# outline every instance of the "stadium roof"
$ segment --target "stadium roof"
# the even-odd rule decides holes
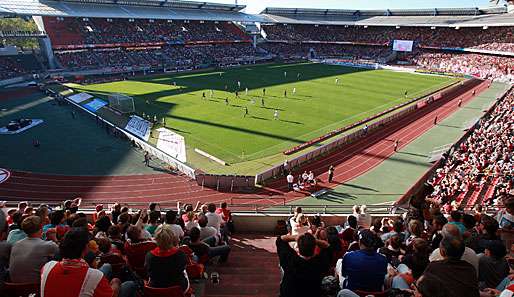
[[[69,0],[55,1],[33,0],[0,0],[0,14],[35,16],[90,17],[115,18],[134,18],[157,19],[175,19],[180,20],[185,19],[200,20],[254,22],[263,21],[260,15],[251,15],[239,12],[246,7],[242,5],[219,4],[215,3],[187,1],[163,0]]]
[[[494,7],[485,9],[473,8],[428,9],[410,10],[350,10],[328,9],[306,9],[284,8],[267,8],[260,13],[269,23],[308,24],[343,25],[382,26],[426,26],[475,27],[487,25],[490,26],[501,26],[514,25],[514,14],[507,13],[507,7]]]

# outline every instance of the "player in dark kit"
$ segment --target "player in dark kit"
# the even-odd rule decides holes
[[[247,107],[244,107],[244,118],[249,114],[248,109]]]

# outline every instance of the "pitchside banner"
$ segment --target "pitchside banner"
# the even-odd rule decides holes
[[[412,52],[413,45],[413,41],[407,40],[394,40],[393,45],[393,50],[395,51],[408,52]]]
[[[146,141],[150,140],[149,139],[152,125],[152,123],[138,116],[134,115],[133,114],[130,118],[130,119],[125,128],[128,131],[140,138]]]
[[[161,150],[167,154],[177,159],[182,162],[186,162],[186,150],[184,137],[165,128],[160,128],[156,130],[159,132],[159,135],[157,143],[157,148]]]

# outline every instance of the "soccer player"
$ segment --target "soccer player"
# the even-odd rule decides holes
[[[397,152],[399,145],[399,140],[397,139],[394,143],[394,152]]]
[[[285,70],[284,72],[284,78],[288,77],[287,76],[287,72]]]
[[[246,86],[245,91],[245,95],[248,96],[248,89]]]
[[[239,81],[237,81],[238,88],[239,90],[241,86],[241,82]]]
[[[244,118],[249,114],[248,109],[247,107],[244,107]]]
[[[225,84],[224,88],[226,92],[228,90],[228,86]]]
[[[262,97],[261,100],[261,106],[265,107],[263,106],[265,106],[264,100],[264,97]]]
[[[278,120],[279,118],[279,114],[278,110],[275,109],[274,112],[274,120]]]
[[[235,95],[238,99],[239,97],[239,93],[236,89],[235,94]]]
[[[406,99],[408,95],[408,91],[406,89],[404,95]]]
[[[436,115],[434,119],[434,125],[437,125],[438,116]]]
[[[256,103],[254,98],[252,96],[251,101],[251,103],[254,104]]]
[[[178,86],[176,85],[176,81],[174,81],[173,84],[174,87]]]
[[[266,90],[264,87],[262,91],[263,95],[264,97],[266,94]]]
[[[205,92],[203,92],[202,95],[202,99],[205,100],[206,98]]]
[[[458,103],[458,107],[461,107],[462,103],[462,99],[459,99]]]
[[[287,90],[284,90],[284,97],[287,97]]]
[[[296,87],[294,87],[293,90],[292,94],[293,92],[293,97],[296,93]]]
[[[297,80],[300,80],[301,74],[302,73],[297,73]]]
[[[214,97],[213,96],[213,91],[214,90],[210,89],[210,98]]]
[[[225,104],[228,105],[229,105],[229,102],[228,95],[225,99]]]
[[[335,80],[335,84],[338,85],[339,83],[339,78],[336,78]]]

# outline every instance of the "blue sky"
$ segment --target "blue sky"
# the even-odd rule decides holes
[[[490,6],[489,0],[238,0],[238,4],[247,5],[246,13],[258,13],[266,7],[283,7],[306,8],[327,8],[350,9],[374,9],[427,8],[432,8],[436,7],[440,8],[457,7],[485,7]],[[209,2],[226,3],[234,4],[236,0],[204,0]],[[197,0],[203,2],[203,0]]]

